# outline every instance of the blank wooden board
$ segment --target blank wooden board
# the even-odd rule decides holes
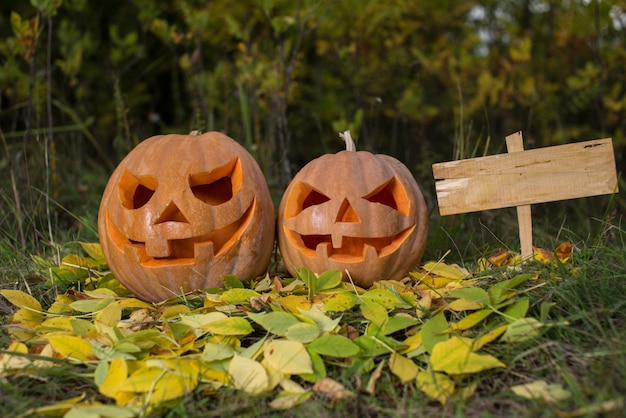
[[[436,191],[441,216],[525,205],[613,193],[618,190],[615,162],[611,137],[595,140],[490,156],[433,164],[434,179],[440,179],[436,183]]]

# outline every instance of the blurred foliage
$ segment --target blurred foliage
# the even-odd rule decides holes
[[[394,155],[410,167],[423,188],[432,208],[436,207],[430,171],[434,162],[504,151],[504,136],[522,129],[529,148],[610,136],[614,139],[618,169],[623,169],[626,155],[626,78],[622,75],[626,54],[626,0],[582,0],[432,0],[281,0],[201,1],[113,0],[101,3],[84,0],[33,0],[0,3],[0,124],[4,150],[0,158],[3,182],[0,209],[19,217],[10,240],[25,241],[39,233],[44,212],[43,196],[50,196],[76,218],[60,214],[54,224],[66,228],[81,218],[94,215],[105,180],[118,161],[138,142],[157,133],[185,133],[193,129],[221,131],[245,144],[263,168],[276,200],[297,168],[321,154],[343,148],[337,132],[350,128],[358,139],[357,148]]]

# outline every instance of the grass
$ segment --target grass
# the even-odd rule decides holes
[[[426,398],[412,383],[401,385],[389,371],[384,371],[372,395],[362,390],[366,383],[339,367],[328,374],[342,383],[356,395],[352,399],[336,401],[318,393],[309,401],[287,411],[270,410],[267,405],[275,394],[253,397],[231,390],[209,393],[195,392],[160,411],[159,417],[213,417],[222,416],[267,417],[277,416],[298,417],[356,416],[369,417],[482,417],[621,416],[626,407],[626,240],[626,231],[620,223],[606,223],[598,235],[584,240],[567,231],[562,232],[578,246],[568,267],[539,264],[526,265],[523,269],[540,272],[545,284],[529,290],[532,316],[540,317],[542,308],[549,305],[551,309],[542,313],[551,325],[537,338],[528,342],[510,345],[496,345],[488,350],[507,365],[506,370],[486,372],[464,382],[469,386],[479,382],[477,392],[468,399],[453,397],[443,406]],[[19,415],[34,407],[48,405],[73,397],[110,402],[98,392],[85,368],[61,361],[57,367],[34,370],[25,369],[20,374],[0,375],[0,416]],[[56,290],[44,285],[42,280],[33,274],[33,266],[24,253],[14,250],[3,244],[0,288],[17,288],[27,291],[46,304],[50,303]],[[569,399],[552,404],[542,400],[527,400],[512,394],[510,387],[542,379],[551,384],[559,384],[573,395]],[[470,267],[484,251],[490,251],[484,245],[474,243],[465,245],[464,262]],[[0,317],[5,326],[13,306],[0,299]],[[5,349],[9,343],[9,336],[3,331],[0,335],[0,348]],[[493,281],[502,273],[495,269]],[[435,239],[446,241],[446,234]]]

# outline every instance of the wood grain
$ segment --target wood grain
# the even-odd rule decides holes
[[[615,162],[611,138],[596,140],[477,158],[433,164],[433,174],[436,181],[436,191],[441,215],[447,215],[525,205],[613,193],[618,190]]]

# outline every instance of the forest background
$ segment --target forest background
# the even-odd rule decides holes
[[[612,136],[619,173],[626,163],[626,1],[582,0],[429,0],[280,0],[200,1],[114,0],[100,3],[83,0],[33,0],[0,3],[0,122],[3,151],[0,156],[0,215],[1,246],[45,253],[55,241],[96,240],[95,218],[102,190],[114,166],[140,141],[155,134],[218,130],[238,140],[252,153],[265,173],[276,204],[287,183],[300,167],[323,153],[335,153],[344,147],[337,133],[350,128],[359,149],[396,156],[411,169],[426,196],[434,222],[439,225],[431,166],[435,162],[505,152],[503,137],[522,129],[527,149]],[[623,214],[624,197],[617,195],[608,214],[606,197],[534,207],[535,218],[550,243],[571,220],[583,235],[594,228],[592,219]],[[483,214],[468,224],[480,224],[482,239],[515,237],[514,212]],[[469,245],[476,232],[467,233],[465,217],[456,216],[447,221],[444,238]],[[427,251],[446,251],[451,243],[433,242]]]

